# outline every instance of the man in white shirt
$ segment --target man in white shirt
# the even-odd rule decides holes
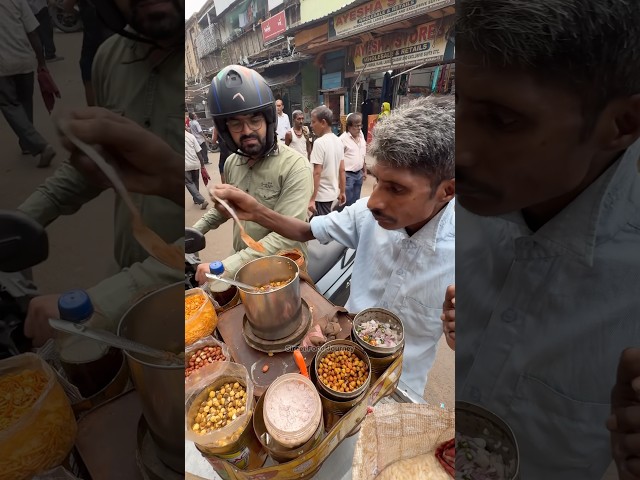
[[[275,103],[276,104],[277,118],[277,129],[276,127],[277,136],[280,141],[284,141],[286,133],[291,129],[291,126],[288,115],[284,113],[284,105],[282,100],[278,99]]]
[[[300,110],[295,110],[292,114],[294,125],[285,135],[285,144],[296,150],[308,159],[309,159],[311,152],[311,145],[312,147],[311,136],[308,127],[303,124],[304,120],[304,113]]]
[[[37,167],[42,168],[49,166],[56,153],[53,149],[35,128],[33,124],[33,107],[34,73],[36,69],[43,75],[48,75],[41,44],[37,34],[38,22],[34,16],[26,0],[3,0],[0,4],[0,70],[0,110],[9,125],[18,137],[20,146],[24,155],[39,156]]]
[[[600,479],[615,456],[621,480],[640,479],[640,423],[626,441],[618,435],[631,433],[627,426],[611,438],[606,428],[607,417],[621,408],[640,408],[640,397],[611,396],[621,352],[627,347],[640,345],[640,258],[640,179],[636,165],[640,153],[640,59],[635,48],[613,58],[609,53],[619,45],[636,45],[640,39],[640,3],[611,0],[552,2],[545,0],[464,0],[459,4],[456,28],[456,174],[458,201],[457,284],[456,399],[478,404],[497,414],[512,428],[519,444],[522,479]]]
[[[402,319],[405,329],[405,344],[402,379],[413,391],[423,392],[442,331],[440,319],[445,288],[454,280],[455,251],[454,168],[455,145],[454,106],[452,98],[437,100],[422,97],[393,112],[387,120],[378,127],[369,151],[377,162],[372,172],[377,178],[377,186],[370,197],[361,199],[342,211],[314,218],[308,223],[273,212],[239,189],[226,185],[215,187],[215,194],[232,203],[241,219],[256,222],[289,238],[304,242],[316,238],[322,243],[334,241],[356,250],[350,296],[345,307],[352,312],[358,312],[366,308],[379,307],[392,311]]]
[[[207,145],[205,136],[201,126],[198,120],[198,115],[194,112],[189,113],[190,123],[190,130],[192,134],[196,139],[200,147],[200,156],[204,164],[209,164]]]
[[[344,147],[344,160],[346,179],[346,206],[352,205],[360,196],[363,183],[366,179],[367,175],[365,159],[366,155],[366,141],[362,132],[362,115],[358,113],[352,113],[347,116],[346,123],[346,131],[339,135]]]
[[[187,130],[190,128],[185,125],[185,149],[184,153],[185,159],[185,185],[192,197],[195,205],[200,205],[201,210],[206,210],[208,203],[199,191],[199,182],[201,166],[201,161],[198,155],[201,149],[195,137]]]
[[[331,128],[333,113],[329,108],[323,105],[311,110],[311,126],[315,134],[319,137],[315,140],[310,159],[313,168],[314,192],[310,200],[309,209],[314,215],[326,215],[332,211],[336,202],[341,206],[346,202],[345,187],[346,180],[345,176],[343,144],[337,136],[333,133]]]

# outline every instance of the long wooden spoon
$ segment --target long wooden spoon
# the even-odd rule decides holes
[[[221,204],[227,210],[239,227],[240,233],[241,238],[247,246],[258,252],[266,253],[266,250],[262,244],[256,241],[248,234],[246,232],[243,226],[232,207],[225,201],[214,194],[213,191],[209,191],[213,199]]]

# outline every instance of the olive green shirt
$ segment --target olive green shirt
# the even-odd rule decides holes
[[[313,192],[313,182],[308,160],[298,152],[280,142],[275,153],[260,160],[251,167],[247,165],[248,158],[233,153],[225,162],[224,173],[228,183],[248,193],[265,206],[283,215],[297,218],[306,221],[309,201]],[[226,275],[233,276],[239,268],[248,262],[266,255],[273,255],[281,251],[295,248],[301,250],[306,258],[307,254],[306,244],[288,239],[253,222],[243,222],[246,232],[265,247],[266,253],[260,253],[247,247],[241,239],[239,227],[234,224],[233,237],[233,248],[236,253],[223,260]],[[193,227],[203,233],[216,228],[228,219],[212,207]]]
[[[182,153],[184,148],[184,97],[180,93],[184,87],[184,60],[182,49],[176,49],[162,60],[154,65],[146,58],[149,46],[114,34],[102,44],[94,60],[92,79],[96,94],[96,104],[135,121],[163,139],[178,152]],[[120,197],[116,196],[114,210],[114,257],[122,271],[88,290],[96,310],[104,315],[116,326],[121,316],[134,301],[143,294],[166,285],[182,281],[184,273],[162,265],[148,254],[133,236],[130,212]],[[66,160],[19,208],[45,226],[60,216],[72,214],[101,193],[102,189],[93,185]],[[164,198],[150,195],[132,194],[132,198],[146,224],[166,241],[184,247],[184,207]]]

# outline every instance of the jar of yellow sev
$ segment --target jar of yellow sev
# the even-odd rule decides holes
[[[77,425],[68,399],[51,368],[38,355],[26,353],[0,361],[0,453],[0,471],[3,478],[19,480],[28,479],[36,474],[52,468],[60,464],[66,459],[74,444],[77,431]]]
[[[189,290],[185,291],[185,346],[189,346],[198,340],[211,334],[217,326],[217,316],[213,304],[206,293],[200,288],[194,288]]]

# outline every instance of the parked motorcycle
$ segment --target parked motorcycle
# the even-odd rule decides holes
[[[219,150],[219,146],[215,141],[214,143],[212,139],[213,135],[213,127],[209,128],[204,128],[203,131],[205,138],[206,136],[208,151],[211,152],[218,152]]]
[[[26,215],[13,211],[0,211],[0,359],[19,354],[31,350],[31,341],[24,336],[23,330],[29,301],[40,294],[32,280],[30,268],[44,261],[48,256],[48,240],[46,232],[42,226]]]
[[[53,26],[66,33],[73,33],[82,30],[83,26],[80,11],[77,4],[69,11],[65,10],[63,5],[65,0],[51,0],[49,3],[49,10],[53,25]]]

